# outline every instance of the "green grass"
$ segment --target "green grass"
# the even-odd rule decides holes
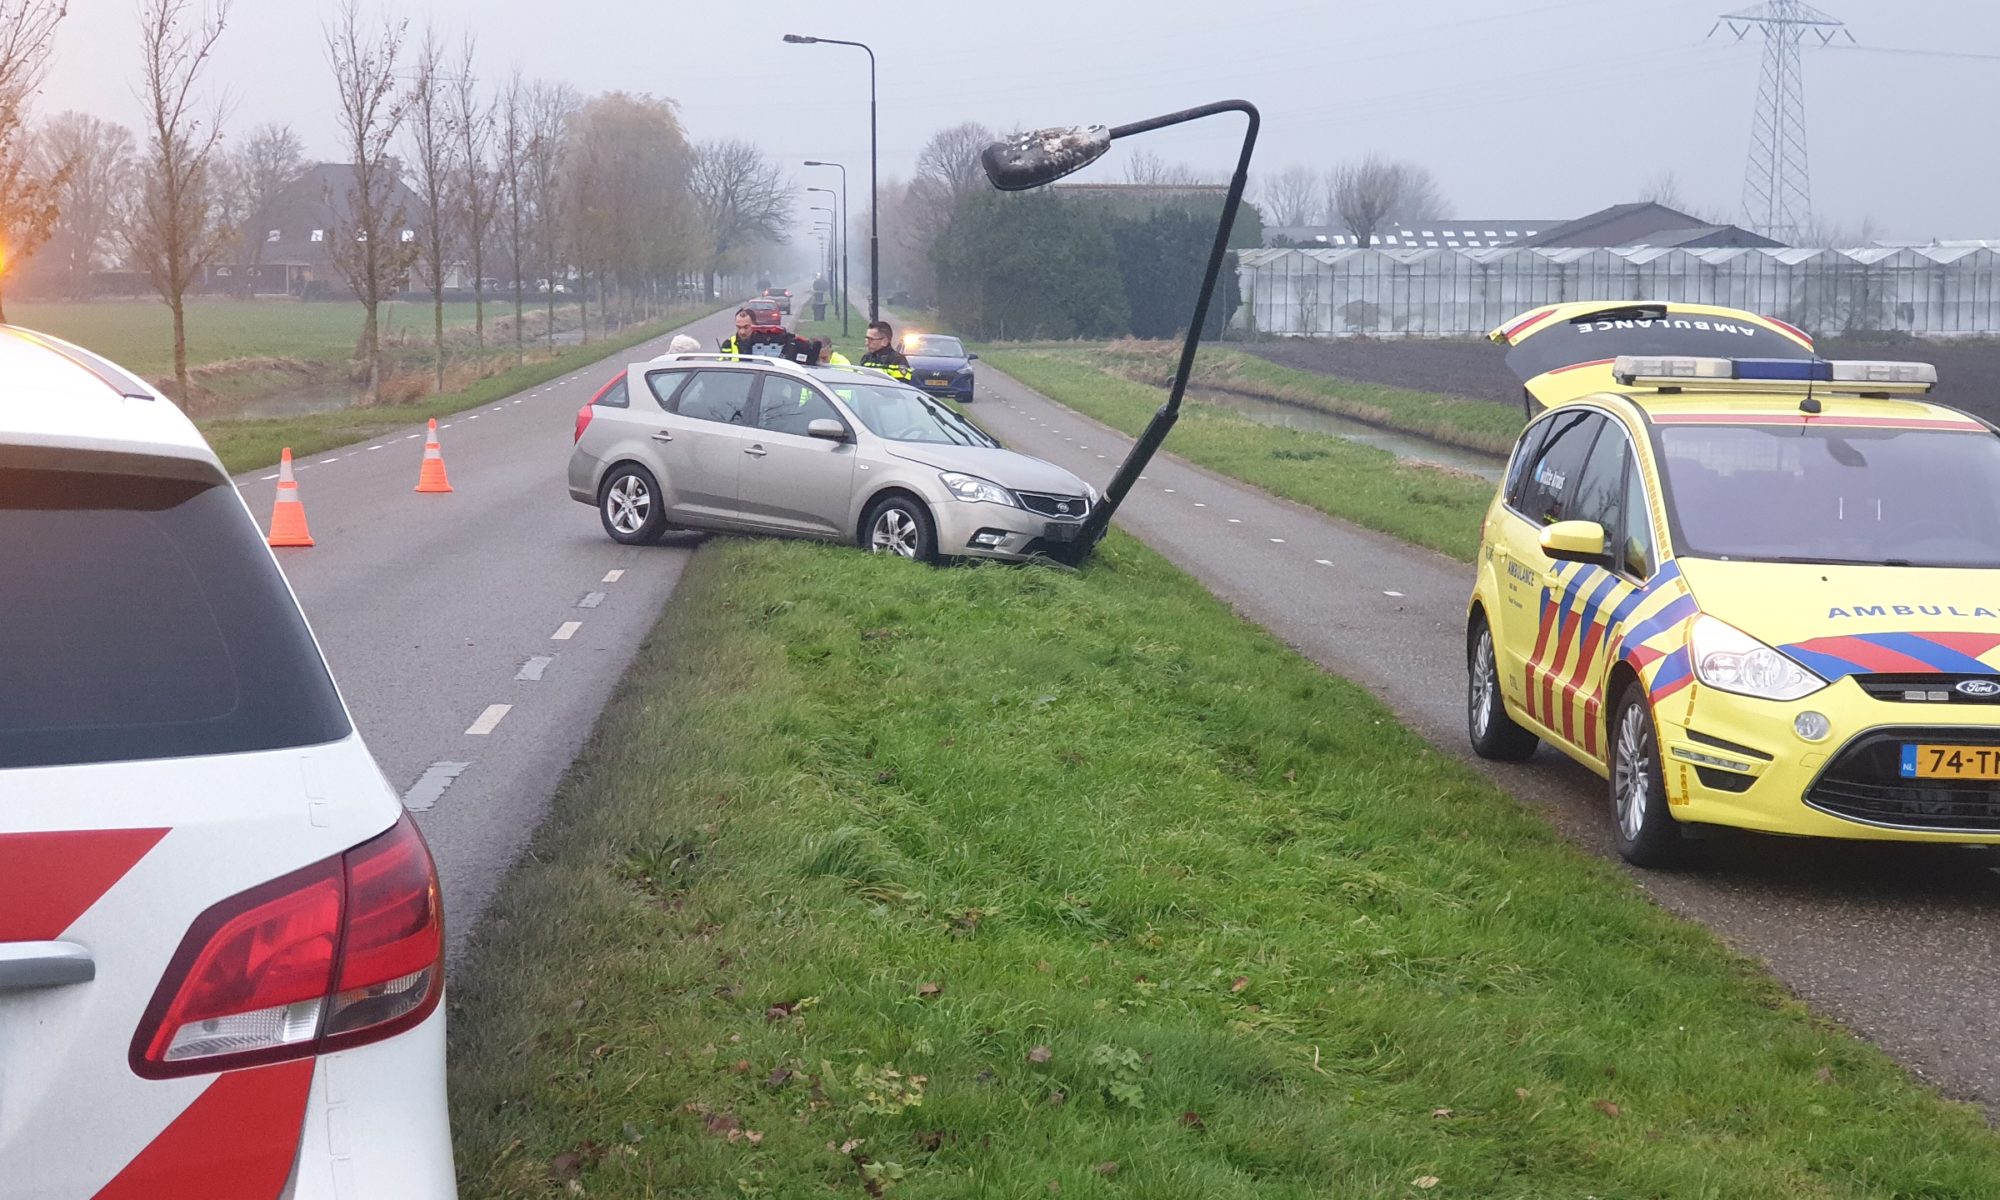
[[[1164,448],[1189,461],[1331,515],[1470,562],[1476,553],[1481,520],[1494,492],[1493,484],[1470,475],[1398,460],[1392,453],[1330,435],[1270,426],[1223,408],[1187,400]],[[981,360],[1047,396],[1129,435],[1137,436],[1163,400],[1163,390],[1094,365],[1090,352],[1063,349],[986,347]]]
[[[187,341],[190,366],[244,359],[281,358],[310,362],[346,362],[353,354],[364,316],[359,303],[331,302],[244,301],[201,299],[187,305]],[[72,341],[148,378],[172,377],[172,320],[165,305],[154,300],[69,302],[7,302],[8,321]],[[386,337],[428,344],[432,331],[431,305],[394,301],[383,306],[382,319]],[[446,304],[447,328],[471,327],[474,305],[469,303]],[[511,301],[504,305],[487,302],[488,325],[500,316],[512,317]]]
[[[370,438],[419,421],[460,411],[527,389],[663,334],[713,310],[704,306],[671,313],[654,323],[619,331],[613,338],[563,349],[550,357],[532,358],[524,364],[475,381],[461,390],[430,395],[412,403],[352,408],[280,418],[254,419],[227,417],[197,420],[198,425],[231,473],[277,463],[281,448],[289,446],[298,458]]]
[[[452,992],[451,1087],[462,1195],[479,1198],[728,1196],[1103,1197],[1204,1200],[1375,1197],[1957,1198],[2000,1195],[2000,1146],[1978,1112],[1918,1088],[1877,1050],[1810,1016],[1758,968],[1650,903],[1614,868],[1573,848],[1472,770],[1425,745],[1361,689],[1323,675],[1126,537],[1115,535],[1082,573],[989,567],[934,571],[821,545],[721,539],[699,553],[485,922]]]

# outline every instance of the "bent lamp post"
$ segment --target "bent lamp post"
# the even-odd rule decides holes
[[[1088,553],[1106,532],[1110,519],[1176,421],[1220,270],[1225,260],[1235,212],[1242,199],[1260,121],[1258,110],[1247,101],[1231,99],[1114,127],[1095,126],[1043,129],[991,144],[981,155],[982,166],[993,185],[1003,191],[1027,190],[1069,175],[1101,157],[1114,140],[1226,112],[1241,112],[1247,119],[1245,134],[1169,396],[1154,415],[1078,533],[1078,557]]]

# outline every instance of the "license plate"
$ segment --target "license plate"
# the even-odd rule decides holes
[[[934,377],[927,381],[930,386],[937,387],[950,387],[950,381],[948,378]]]
[[[1905,778],[1942,778],[2000,780],[2000,747],[1939,744],[1903,744],[1899,774]]]
[[[1059,542],[1075,541],[1081,528],[1081,523],[1068,523],[1050,522],[1045,525],[1044,540]]]

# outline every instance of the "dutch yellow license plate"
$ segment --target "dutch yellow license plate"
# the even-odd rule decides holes
[[[1903,744],[1900,775],[1905,778],[1931,778],[2000,780],[2000,746],[1982,746],[1935,744]]]

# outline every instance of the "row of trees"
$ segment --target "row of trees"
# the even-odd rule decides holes
[[[1424,166],[1371,153],[1360,160],[1344,163],[1323,172],[1309,166],[1295,165],[1260,180],[1255,196],[1268,223],[1281,227],[1336,225],[1346,230],[1365,247],[1392,219],[1407,223],[1435,220],[1446,215],[1442,194],[1432,173]]]
[[[432,299],[437,383],[445,377],[444,305],[448,278],[463,277],[475,299],[474,340],[483,350],[488,279],[497,276],[513,301],[515,351],[524,354],[524,308],[540,293],[551,338],[558,292],[568,291],[601,321],[635,315],[692,273],[705,276],[711,295],[718,273],[749,268],[785,240],[793,183],[754,146],[742,141],[691,142],[671,100],[617,92],[586,99],[567,84],[525,80],[517,71],[498,88],[481,88],[471,36],[451,47],[432,29],[414,38],[405,21],[370,18],[349,0],[322,31],[341,137],[334,167],[314,170],[301,140],[288,126],[264,125],[226,143],[223,105],[205,100],[204,70],[227,24],[230,0],[144,0],[141,92],[149,118],[140,136],[88,113],[61,113],[32,126],[26,105],[42,75],[65,0],[0,0],[0,282],[40,252],[40,275],[71,295],[83,295],[94,272],[111,263],[143,274],[174,313],[177,389],[186,396],[184,301],[214,263],[258,270],[281,197],[312,208],[335,274],[364,310],[355,356],[375,389],[381,384],[380,305],[417,283]]]

